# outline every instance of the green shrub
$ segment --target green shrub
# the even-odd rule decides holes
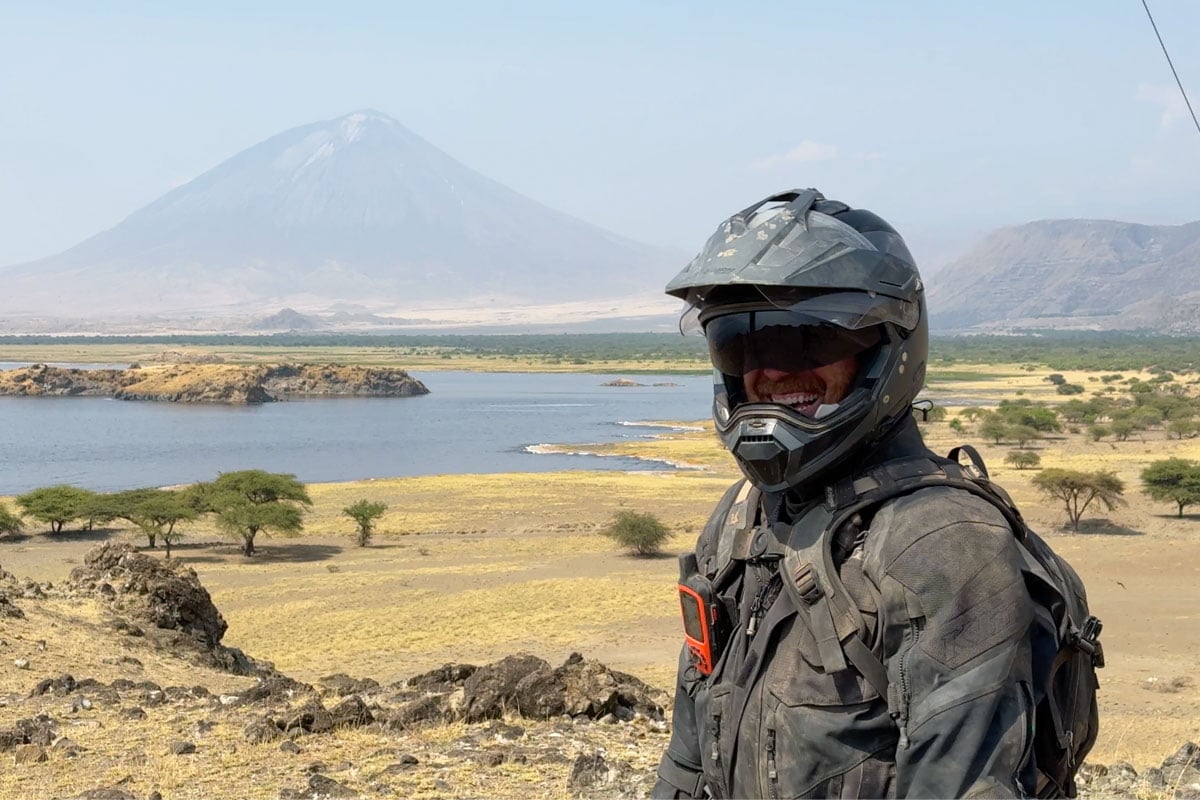
[[[375,522],[387,511],[387,505],[381,502],[373,502],[362,499],[351,505],[343,508],[342,514],[354,520],[357,526],[356,535],[356,541],[359,546],[365,547],[369,542],[374,529]]]
[[[1052,373],[1046,377],[1046,380],[1057,386],[1065,385],[1066,381],[1065,377],[1060,373]]]
[[[1056,392],[1061,395],[1070,395],[1081,394],[1085,391],[1083,386],[1077,384],[1063,383],[1056,386]]]
[[[1005,462],[1018,469],[1024,469],[1036,467],[1040,466],[1040,456],[1036,453],[1026,450],[1015,450],[1008,453],[1005,458]]]
[[[608,527],[601,531],[606,536],[613,539],[620,545],[638,556],[658,554],[662,545],[670,538],[671,534],[659,519],[653,514],[625,510],[617,513]]]

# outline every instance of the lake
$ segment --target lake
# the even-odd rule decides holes
[[[602,387],[620,375],[444,372],[411,373],[427,385],[432,394],[411,398],[328,398],[243,406],[122,401],[104,398],[0,398],[0,495],[9,495],[64,482],[100,491],[179,484],[215,478],[219,472],[253,468],[295,474],[304,482],[342,481],[376,477],[463,473],[525,472],[573,469],[661,469],[669,465],[628,458],[533,453],[535,445],[607,442],[650,436],[662,430],[630,423],[658,420],[701,420],[709,417],[712,393],[710,376],[650,375],[627,376],[644,386]]]

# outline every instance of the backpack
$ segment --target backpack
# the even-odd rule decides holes
[[[1034,620],[1030,630],[1034,687],[1034,754],[1037,773],[1036,798],[1076,797],[1075,773],[1094,744],[1098,730],[1097,669],[1105,665],[1099,638],[1102,622],[1089,613],[1084,586],[1077,573],[1028,526],[1006,491],[991,482],[980,454],[968,444],[953,449],[946,459],[918,456],[888,462],[829,486],[813,532],[798,549],[788,546],[779,565],[784,589],[800,612],[807,614],[827,673],[854,666],[890,704],[898,689],[889,685],[886,668],[860,637],[863,618],[841,582],[830,542],[837,537],[818,534],[840,531],[848,524],[863,525],[885,501],[931,486],[948,486],[966,491],[990,503],[1004,515],[1020,545],[1026,582],[1034,607]],[[748,503],[757,506],[758,493],[742,491],[729,511],[724,525],[745,534],[754,523],[755,513],[747,509]],[[967,455],[969,464],[959,463],[960,455]]]

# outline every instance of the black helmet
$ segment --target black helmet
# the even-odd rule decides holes
[[[912,257],[900,235],[877,215],[826,199],[815,189],[789,191],[768,197],[725,221],[691,263],[667,285],[666,292],[686,301],[680,324],[683,333],[704,330],[714,367],[714,418],[718,434],[751,482],[769,493],[800,486],[864,453],[911,413],[910,405],[923,385],[928,351],[928,332],[923,285]],[[781,403],[752,400],[742,377],[757,368],[793,373],[829,365],[853,357],[852,381],[838,404],[823,404],[816,390],[798,398],[807,414]]]

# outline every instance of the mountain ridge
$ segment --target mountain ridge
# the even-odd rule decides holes
[[[1050,219],[999,229],[986,236],[966,254],[940,270],[928,289],[931,320],[934,330],[974,332],[1020,331],[1041,328],[1068,330],[1151,330],[1164,333],[1194,333],[1200,331],[1200,221],[1176,225],[1150,225],[1112,220]]]

